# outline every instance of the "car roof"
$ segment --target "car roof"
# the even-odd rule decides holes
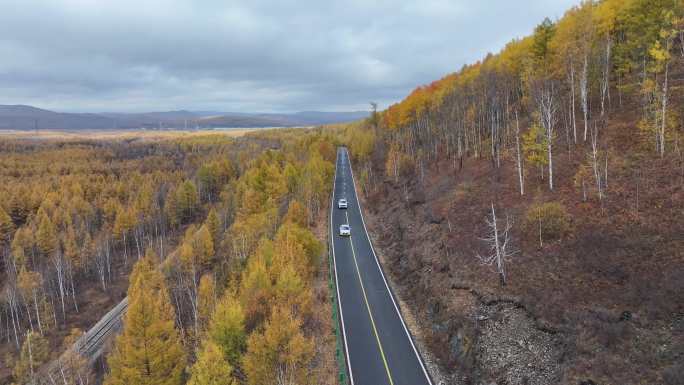
[[[348,224],[344,224],[339,227],[350,227]]]

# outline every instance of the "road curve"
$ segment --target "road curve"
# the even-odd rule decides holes
[[[335,276],[337,283],[341,326],[346,357],[351,385],[432,385],[431,379],[407,329],[395,300],[383,273],[368,236],[355,188],[350,162],[346,148],[338,148],[331,212],[330,225]],[[339,226],[348,223],[351,227],[351,236],[342,238],[339,234]],[[340,198],[346,198],[348,202],[348,209],[338,209],[337,203]]]

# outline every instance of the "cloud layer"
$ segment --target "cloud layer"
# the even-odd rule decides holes
[[[0,14],[0,104],[28,104],[64,111],[140,111],[182,109],[233,111],[273,111],[366,109],[369,101],[378,101],[383,106],[400,99],[414,87],[440,77],[497,50],[512,38],[528,34],[545,16],[558,17],[577,0],[484,1],[462,0],[344,1],[296,0],[193,0],[4,0]]]

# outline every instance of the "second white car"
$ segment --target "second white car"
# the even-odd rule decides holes
[[[347,200],[344,198],[342,198],[338,200],[338,209],[347,209],[348,205]]]
[[[351,229],[349,225],[348,224],[344,224],[340,226],[339,235],[342,236],[350,236],[351,234]]]

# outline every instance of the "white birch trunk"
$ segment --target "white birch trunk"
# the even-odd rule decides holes
[[[662,106],[660,132],[660,144],[659,149],[661,158],[664,157],[665,147],[665,136],[667,121],[668,88],[669,63],[668,59],[665,64],[665,69],[663,85],[662,90]],[[669,39],[666,45],[669,53]]]
[[[517,111],[515,112],[516,124],[516,145],[517,165],[519,181],[520,193],[522,197],[524,194],[524,185],[523,170],[523,166],[521,156],[520,135],[518,115]]]
[[[581,105],[583,114],[584,122],[584,132],[583,139],[586,143],[587,138],[588,128],[588,94],[587,86],[588,66],[588,58],[586,53],[584,59],[582,70],[580,78],[580,89]]]

